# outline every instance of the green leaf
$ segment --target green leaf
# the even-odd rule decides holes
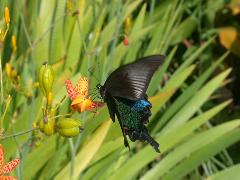
[[[195,68],[196,66],[194,65],[192,65],[182,71],[180,74],[176,74],[172,75],[169,81],[167,81],[167,84],[163,87],[162,91],[168,90],[171,89],[175,89],[179,88],[182,84],[189,76]]]
[[[240,124],[240,120],[235,120],[218,126],[204,132],[198,133],[195,135],[189,138],[188,141],[182,144],[177,147],[170,153],[164,158],[153,168],[145,174],[142,178],[147,180],[150,179],[157,179],[167,173],[172,168],[179,163],[185,159],[191,156],[191,154],[209,144],[213,143],[222,142],[221,139],[226,140],[225,138],[229,137],[231,138],[233,134],[236,135],[235,131]],[[239,134],[239,130],[238,133],[237,138],[239,139],[240,138]],[[237,139],[235,139],[232,143],[236,141]],[[224,147],[220,148],[224,150]]]
[[[89,166],[89,170],[81,177],[80,178],[84,180],[88,180],[89,178],[89,180],[95,178],[99,178],[99,176],[105,172],[107,168],[111,168],[113,166],[111,166],[113,162],[117,161],[117,160],[119,156],[119,151],[116,151],[112,153],[111,154],[104,158],[99,160],[93,164],[94,165]]]
[[[183,92],[171,105],[163,115],[161,118],[161,121],[154,127],[154,131],[152,132],[156,132],[158,129],[163,127],[166,123],[180,108],[198,91],[205,81],[209,78],[211,74],[219,65],[226,57],[229,53],[226,53],[221,57],[210,67],[197,79],[185,90]]]
[[[28,177],[33,177],[44,165],[54,154],[56,150],[56,140],[57,136],[51,136],[53,137],[49,137],[45,142],[41,144],[41,146],[35,149],[27,156],[25,164],[27,165],[25,167],[24,165],[23,174],[23,179],[25,179]]]
[[[58,22],[53,28],[51,31],[49,51],[49,62],[52,64],[64,56],[65,52],[64,53],[63,35],[63,28],[64,20],[62,16],[65,12],[65,4],[67,4],[63,1],[56,1],[55,9],[54,12],[52,22],[53,24],[55,21],[59,21]]]
[[[224,79],[228,76],[231,71],[231,69],[228,69],[217,76],[209,82],[194,95],[196,96],[194,96],[175,114],[171,120],[164,128],[164,130],[170,129],[174,128],[178,126],[189,119],[192,115],[197,112],[197,111],[208,99],[211,94],[220,86]]]
[[[208,144],[199,149],[191,154],[178,165],[171,170],[171,173],[167,173],[163,178],[163,179],[170,180],[174,178],[175,177],[180,177],[178,178],[184,177],[187,173],[191,172],[195,168],[206,160],[215,155],[218,153],[231,145],[236,142],[239,141],[240,137],[240,131],[239,129],[235,129],[230,132],[215,140],[215,141]]]
[[[212,42],[213,42],[215,38],[212,38],[210,39],[202,45],[188,58],[183,62],[184,63],[180,65],[182,66],[178,67],[178,68],[175,72],[174,74],[176,75],[182,71],[197,59],[207,47],[209,47]]]
[[[168,68],[170,63],[172,60],[174,55],[175,55],[177,48],[176,46],[175,48],[173,48],[168,56],[167,56],[165,61],[163,65],[161,66],[159,71],[155,73],[155,74],[152,79],[149,85],[149,87],[147,91],[148,92],[147,94],[151,96],[152,95],[153,95],[160,85],[161,81],[162,80],[165,73],[166,73],[167,69]]]
[[[240,176],[240,164],[239,164],[232,166],[217,173],[205,179],[208,180],[224,180],[229,179],[234,180],[238,180]]]
[[[198,24],[198,19],[193,15],[189,17],[182,22],[174,31],[171,39],[171,43],[172,45],[175,44],[182,42],[183,40],[189,37],[196,28]]]

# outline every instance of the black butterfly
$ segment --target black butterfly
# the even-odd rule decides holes
[[[126,135],[128,135],[131,141],[139,140],[146,141],[153,146],[153,148],[159,153],[159,145],[149,134],[147,129],[144,124],[148,123],[151,115],[151,111],[150,110],[152,106],[147,97],[146,92],[151,79],[154,73],[163,62],[165,57],[161,55],[155,55],[151,56],[145,57],[134,62],[120,67],[110,74],[103,86],[97,85],[101,96],[107,105],[111,119],[115,122],[115,114],[117,117],[123,134],[124,140],[124,145],[130,148],[127,140]]]

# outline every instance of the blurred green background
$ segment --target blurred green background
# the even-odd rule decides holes
[[[21,179],[125,179],[164,179],[188,179],[192,180],[209,179],[240,179],[240,156],[239,152],[240,144],[240,94],[240,58],[240,0],[234,0],[110,0],[41,0],[37,1],[19,0],[0,0],[0,22],[1,32],[0,51],[1,55],[0,80],[1,93],[0,110],[0,142],[5,148],[5,163],[16,157],[20,157],[22,163],[10,174]],[[148,128],[152,136],[159,142],[161,154],[157,153],[148,145],[139,141],[130,143],[131,151],[124,147],[122,134],[118,123],[111,123],[106,106],[98,110],[96,114],[89,112],[80,113],[74,112],[71,117],[79,120],[85,130],[75,138],[65,138],[56,133],[48,136],[36,129],[32,132],[32,127],[36,127],[40,121],[44,120],[42,109],[46,105],[46,100],[38,85],[38,71],[43,62],[47,61],[53,68],[55,76],[53,87],[53,99],[52,108],[56,107],[66,94],[64,81],[69,77],[74,83],[81,75],[88,77],[90,89],[94,89],[98,82],[103,84],[110,73],[119,66],[133,61],[138,58],[153,54],[163,54],[167,57],[164,64],[155,74],[148,89],[149,99],[153,105],[152,114]],[[56,122],[59,116],[70,112],[70,101],[68,97],[54,113]],[[8,28],[4,14],[5,7],[9,8],[11,21]],[[129,45],[123,45],[124,37],[129,41]]]

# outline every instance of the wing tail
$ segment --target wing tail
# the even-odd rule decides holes
[[[156,152],[160,153],[159,147],[159,143],[154,140],[149,134],[147,129],[145,128],[144,127],[144,132],[142,134],[142,139],[146,141],[154,148]]]

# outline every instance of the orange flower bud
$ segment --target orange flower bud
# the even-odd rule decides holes
[[[14,50],[15,52],[17,48],[16,39],[16,38],[13,34],[11,39],[12,41],[13,52]]]
[[[11,78],[11,74],[12,68],[10,64],[8,63],[6,63],[5,68],[7,77],[10,78]]]
[[[0,27],[0,35],[1,41],[4,41],[5,33]]]
[[[4,15],[5,23],[8,25],[10,22],[10,17],[9,8],[7,7],[5,7],[4,11]]]
[[[52,92],[49,92],[47,96],[47,102],[48,106],[51,106],[53,100],[53,96]]]

